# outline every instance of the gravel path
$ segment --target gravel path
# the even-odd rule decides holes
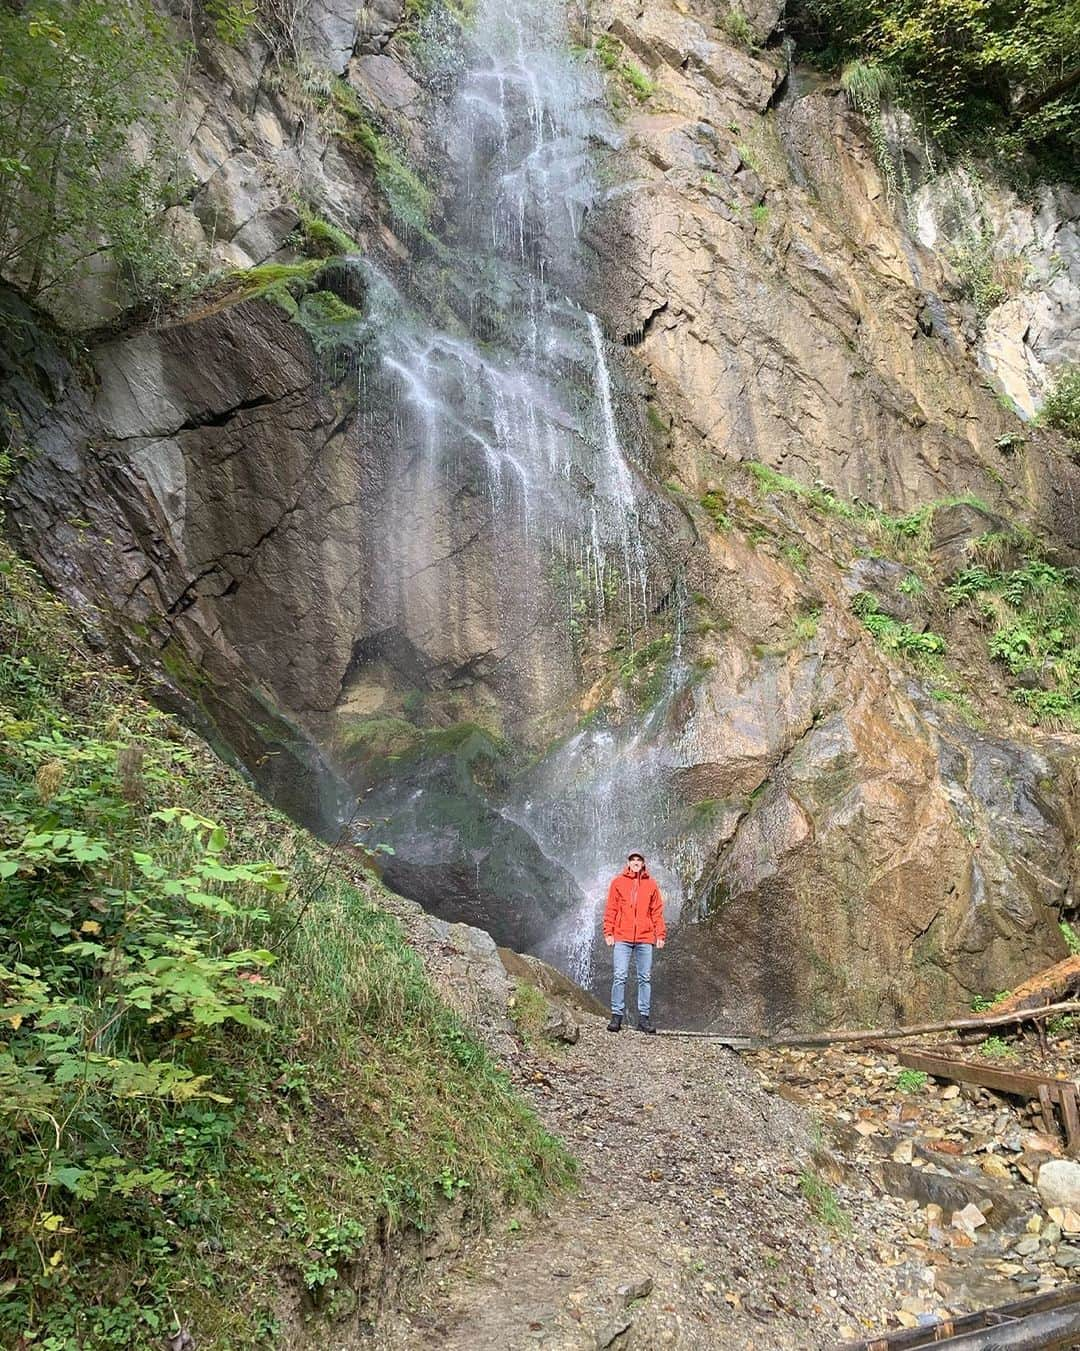
[[[726,1351],[810,1351],[880,1323],[901,1298],[903,1271],[878,1261],[872,1227],[843,1231],[814,1216],[803,1189],[823,1186],[829,1158],[817,1151],[808,1114],[760,1087],[759,1076],[714,1042],[606,1032],[602,1020],[585,1014],[578,1044],[547,1054],[521,1049],[511,1070],[547,1125],[562,1137],[581,1162],[579,1188],[543,1218],[522,1217],[460,1250],[409,1310],[397,1313],[379,1332],[385,1351],[438,1347],[445,1351],[510,1351],[514,1348],[722,1348]]]

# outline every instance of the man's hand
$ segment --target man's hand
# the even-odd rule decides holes
[[[612,947],[615,941],[613,936],[607,935],[605,937],[605,942],[608,947]]]
[[[662,949],[665,945],[665,939],[661,938],[657,938],[656,945],[658,949]]]

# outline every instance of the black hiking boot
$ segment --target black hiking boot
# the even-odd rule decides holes
[[[616,1033],[621,1030],[624,1015],[613,1013],[607,1028],[608,1032]]]
[[[649,1015],[639,1015],[638,1028],[641,1032],[655,1036],[657,1030],[650,1020]]]

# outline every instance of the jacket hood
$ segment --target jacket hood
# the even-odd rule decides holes
[[[624,870],[623,875],[627,877],[634,878],[635,876],[639,879],[651,877],[646,866],[643,866],[640,872],[636,874],[632,873],[628,865]]]

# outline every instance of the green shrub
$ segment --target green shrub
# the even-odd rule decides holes
[[[1038,721],[1080,727],[1080,574],[1076,569],[1055,566],[1036,556],[1027,556],[1017,568],[1005,569],[975,563],[962,570],[946,588],[946,597],[952,606],[972,606],[981,622],[991,628],[987,642],[990,656],[1001,663],[1013,679],[1033,673],[1042,681],[1042,688],[1019,687],[1012,690],[1014,701],[1028,708]]]
[[[4,53],[0,93],[0,274],[16,282],[31,299],[87,274],[105,252],[112,255],[133,301],[142,302],[179,277],[179,263],[160,228],[158,214],[165,203],[169,156],[161,120],[152,110],[180,66],[182,49],[168,23],[145,0],[42,0],[31,7],[0,7],[0,49]],[[131,155],[130,140],[137,125],[149,134],[147,155]]]
[[[477,1223],[504,1202],[531,1204],[571,1173],[566,1155],[515,1098],[505,1077],[433,990],[397,922],[377,906],[378,889],[352,857],[331,851],[260,802],[194,738],[136,697],[129,682],[84,649],[65,610],[45,596],[25,566],[0,550],[0,974],[6,1028],[0,1051],[0,1195],[4,1196],[0,1267],[0,1343],[157,1351],[180,1323],[203,1345],[255,1348],[274,1344],[274,1302],[290,1270],[330,1308],[344,1266],[381,1246],[397,1228],[429,1228],[450,1196],[463,1198]]]
[[[990,0],[972,0],[962,5],[927,5],[918,0],[805,0],[791,16],[790,29],[802,52],[828,68],[859,66],[859,91],[871,100],[886,83],[946,153],[993,151],[1019,169],[1025,153],[1038,155],[1044,173],[1075,175],[1077,137],[1080,124],[1080,94],[1075,81],[1063,77],[1080,65],[1080,27],[1069,5],[1001,6]]]
[[[1007,1059],[1016,1059],[1017,1050],[999,1035],[988,1036],[980,1048],[980,1054],[986,1057],[997,1057]]]
[[[608,72],[613,72],[618,69],[622,58],[622,46],[611,34],[604,33],[596,41],[593,49],[601,67]]]
[[[916,632],[905,622],[896,620],[880,611],[877,598],[868,592],[859,592],[852,599],[851,608],[879,644],[887,650],[900,652],[906,655],[925,658],[936,656],[944,652],[946,647],[944,639],[932,632]]]
[[[1071,365],[1060,370],[1055,383],[1045,398],[1040,414],[1040,420],[1064,433],[1073,440],[1080,441],[1080,365]]]
[[[973,304],[979,319],[983,319],[996,307],[1017,291],[1022,283],[1026,268],[1020,257],[1003,257],[995,250],[993,233],[985,223],[966,225],[959,240],[949,252],[949,257],[960,279],[963,292]]]
[[[1060,922],[1060,931],[1065,942],[1068,951],[1071,956],[1080,956],[1080,935],[1071,924],[1064,920]]]
[[[758,44],[754,31],[745,13],[736,6],[731,6],[720,18],[720,25],[728,36],[748,50],[753,51],[757,50]]]
[[[258,16],[258,7],[250,0],[206,0],[206,11],[213,23],[216,34],[220,41],[235,46],[240,44],[248,35]]]
[[[896,1081],[898,1091],[906,1093],[912,1093],[921,1091],[929,1081],[929,1075],[925,1072],[904,1068],[899,1071]]]

